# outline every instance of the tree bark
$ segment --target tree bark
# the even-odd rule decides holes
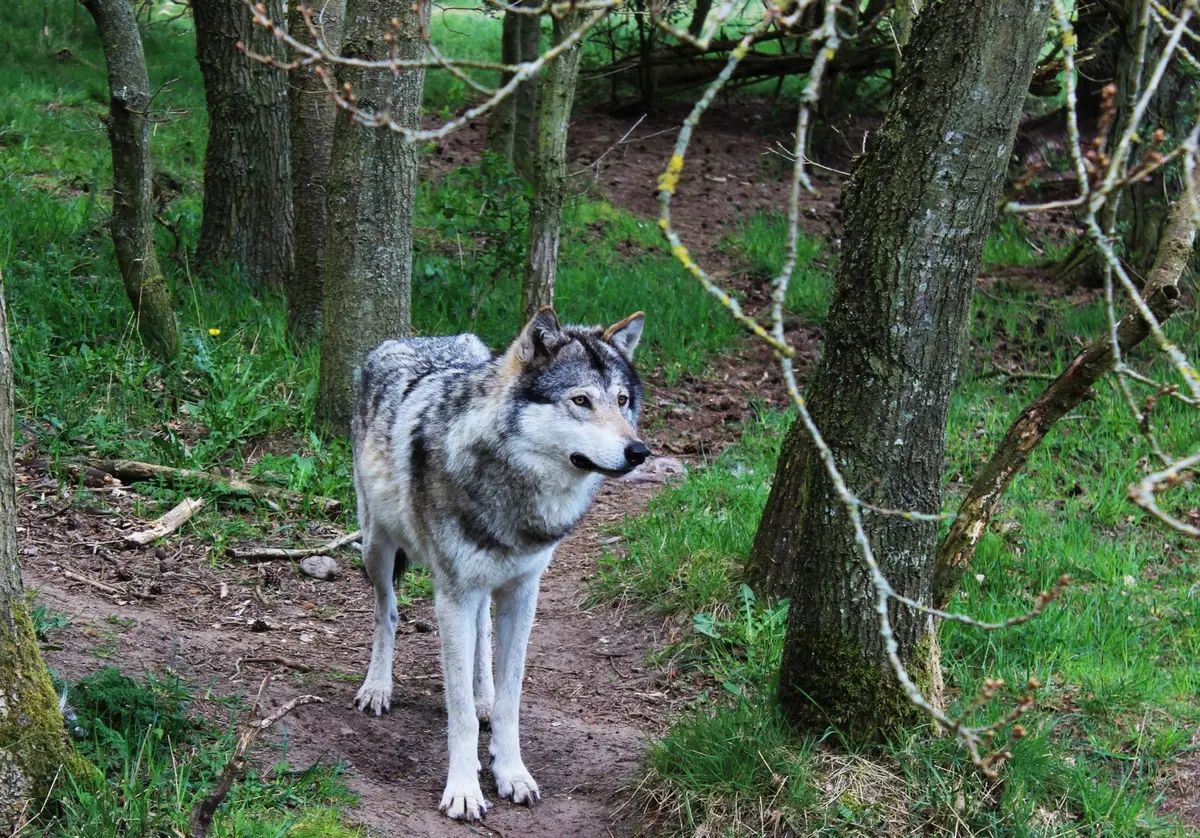
[[[516,96],[508,96],[494,107],[489,118],[488,128],[485,140],[485,149],[512,162],[515,128]],[[521,59],[521,15],[513,12],[505,12],[502,25],[502,51],[501,62],[510,65],[519,64]],[[501,73],[501,86],[512,80],[512,73]]]
[[[842,193],[846,219],[843,253],[826,330],[824,354],[812,380],[808,404],[849,486],[871,505],[933,513],[939,511],[948,407],[967,333],[969,305],[1021,111],[1050,10],[1049,0],[943,0],[927,7],[917,19],[883,127]],[[773,485],[758,531],[748,571],[761,594],[792,597],[779,686],[781,703],[795,722],[820,726],[832,723],[858,739],[886,735],[920,714],[907,700],[887,662],[871,582],[854,543],[853,530],[803,425],[796,423],[786,436]],[[868,513],[864,524],[882,569],[898,592],[920,602],[930,602],[937,528],[933,523]],[[891,620],[900,656],[918,685],[934,696],[940,680],[930,619],[905,608],[892,608]]]
[[[44,797],[56,773],[71,759],[71,751],[49,673],[42,659],[22,587],[17,556],[13,429],[14,424],[12,367],[2,281],[0,285],[0,831],[13,834]]]
[[[939,548],[934,583],[934,602],[941,608],[948,602],[963,578],[994,512],[1012,479],[1023,469],[1030,456],[1057,421],[1091,395],[1091,388],[1114,368],[1111,336],[1106,334],[1082,350],[1065,369],[1038,397],[1020,412],[972,484],[943,543]],[[1180,297],[1178,284],[1193,254],[1196,228],[1186,195],[1176,202],[1170,213],[1143,296],[1160,324],[1174,313]],[[1116,339],[1123,355],[1149,337],[1150,326],[1136,309],[1119,321]]]
[[[286,74],[245,56],[236,48],[239,41],[255,52],[285,59],[282,47],[271,34],[253,25],[250,12],[241,0],[195,0],[192,4],[196,33],[197,57],[203,76],[209,122],[208,142],[205,159],[203,209],[196,261],[207,266],[235,262],[255,286],[287,286],[293,270],[293,220]],[[265,0],[268,12],[274,20],[282,19],[282,0]]]
[[[356,376],[366,352],[386,340],[409,335],[414,203],[419,160],[417,146],[405,143],[400,135],[387,130],[366,130],[343,119],[336,120],[328,183],[328,231],[317,418],[326,432],[347,435],[354,398]],[[428,23],[429,0],[348,0],[342,55],[379,60],[390,53],[381,21],[398,20],[396,55],[403,60],[423,57],[425,48],[421,35]],[[424,71],[364,71],[351,67],[341,67],[337,83],[351,83],[362,109],[390,109],[400,123],[416,128],[420,122]]]
[[[320,321],[325,264],[326,220],[326,186],[336,109],[323,82],[307,67],[288,74],[289,140],[291,152],[294,258],[294,273],[287,288],[289,333],[294,344],[300,348],[315,337]],[[322,33],[322,38],[332,50],[340,50],[345,0],[330,0],[314,9],[314,22]],[[310,44],[312,39],[301,11],[301,3],[291,3],[288,14],[288,29],[298,39]]]
[[[118,263],[134,313],[138,331],[148,351],[163,362],[174,358],[178,352],[177,324],[170,291],[160,267],[153,244],[153,214],[151,164],[150,122],[147,115],[152,98],[139,30],[129,0],[84,0],[83,4],[95,22],[104,51],[110,91],[110,112],[105,120],[112,150],[113,176],[113,209],[111,232]]]
[[[704,25],[712,7],[712,0],[697,0],[688,28],[688,34],[695,38],[699,36],[703,30]]]
[[[1168,37],[1152,22],[1147,23],[1141,16],[1142,0],[1115,0],[1104,5],[1111,12],[1104,24],[1112,31],[1098,60],[1087,64],[1082,75],[1081,96],[1098,85],[1086,77],[1104,77],[1105,61],[1113,62],[1110,81],[1116,86],[1115,109],[1108,131],[1107,150],[1111,156],[1127,127],[1137,100],[1162,53]],[[1162,169],[1112,195],[1097,216],[1103,230],[1117,230],[1122,260],[1135,276],[1144,277],[1154,262],[1157,246],[1167,226],[1166,178],[1173,177],[1168,169]],[[1156,129],[1162,128],[1170,140],[1180,141],[1187,132],[1183,110],[1178,107],[1189,82],[1177,58],[1173,59],[1152,95],[1138,135],[1143,139],[1134,145],[1127,165],[1133,169]],[[1082,242],[1055,272],[1069,283],[1093,287],[1102,287],[1105,264],[1102,256]],[[1136,57],[1140,41],[1144,38],[1146,43],[1144,63],[1140,73]],[[1181,11],[1182,0],[1164,3],[1174,12]],[[1097,25],[1093,22],[1086,34],[1094,34]],[[1080,104],[1086,108],[1090,104],[1085,97]]]
[[[533,194],[530,204],[528,261],[523,291],[523,308],[526,322],[543,307],[553,305],[563,207],[568,185],[566,161],[567,138],[582,49],[577,44],[549,66],[542,90],[538,116],[537,147],[532,166]],[[553,21],[553,39],[556,46],[569,36],[579,22],[578,12]]]
[[[515,98],[512,159],[516,170],[527,176],[531,173],[535,151],[535,135],[540,89],[539,76],[533,76],[520,85],[515,92]],[[535,61],[540,54],[541,38],[541,16],[521,15],[519,37],[521,63]],[[533,7],[539,6],[539,0],[523,0],[523,5]]]

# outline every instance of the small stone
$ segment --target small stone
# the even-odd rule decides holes
[[[686,466],[677,459],[666,457],[658,457],[651,460],[624,477],[622,480],[634,483],[648,483],[652,484],[665,483],[675,476],[686,474]]]
[[[339,567],[334,559],[328,556],[318,555],[308,557],[302,560],[299,565],[301,572],[310,577],[325,581],[334,581],[340,573]]]
[[[416,632],[421,633],[428,633],[432,631],[432,626],[428,623],[424,621],[417,621],[415,624],[415,628]]]

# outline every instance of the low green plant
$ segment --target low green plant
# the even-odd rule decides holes
[[[56,779],[51,799],[22,835],[44,837],[78,835],[90,838],[147,838],[187,834],[189,813],[206,794],[233,752],[240,701],[222,701],[215,704],[225,723],[197,716],[198,701],[178,676],[149,674],[137,680],[113,668],[105,668],[70,685],[60,685],[66,696],[69,725],[77,740],[76,749],[104,778],[97,784],[93,777],[68,774]],[[215,817],[211,835],[232,838],[274,838],[285,835],[301,838],[358,838],[363,832],[342,822],[342,810],[355,801],[343,782],[340,767],[318,763],[303,772],[292,772],[282,760],[265,773],[252,769],[233,789]]]

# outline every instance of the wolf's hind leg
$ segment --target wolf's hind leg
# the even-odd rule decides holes
[[[493,660],[491,602],[491,594],[485,594],[480,604],[476,637],[474,677],[473,687],[477,719],[484,725],[490,725],[491,716],[495,697],[492,666]]]
[[[393,685],[392,672],[395,637],[398,621],[398,615],[393,578],[398,560],[405,560],[393,541],[378,528],[363,531],[363,563],[368,576],[372,582],[375,597],[374,614],[374,634],[371,658],[366,678],[355,699],[355,706],[365,713],[378,715],[389,710]]]
[[[497,782],[498,795],[515,803],[531,806],[541,798],[538,786],[524,765],[521,755],[519,737],[519,710],[527,647],[535,615],[540,573],[534,573],[515,583],[513,587],[496,591],[497,677],[497,689],[492,721],[492,734],[490,748],[493,774]]]

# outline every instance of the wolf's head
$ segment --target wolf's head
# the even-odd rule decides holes
[[[650,451],[637,434],[636,426],[642,398],[640,382],[631,359],[642,334],[644,314],[639,311],[608,328],[563,326],[548,306],[535,315],[504,355],[505,374],[512,382],[512,393],[522,442],[538,453],[560,461],[564,467],[611,476],[625,475],[646,460]]]

